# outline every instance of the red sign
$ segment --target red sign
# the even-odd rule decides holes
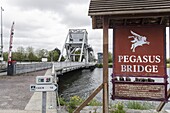
[[[115,28],[114,37],[114,59],[113,74],[116,76],[156,76],[163,77],[166,75],[165,54],[165,27],[163,26],[156,26],[148,27],[144,26],[146,27],[117,27]]]

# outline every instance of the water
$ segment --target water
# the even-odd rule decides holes
[[[71,73],[63,75],[60,76],[59,83],[59,94],[67,100],[69,100],[69,98],[75,95],[77,95],[83,98],[87,98],[91,92],[93,92],[102,82],[103,69],[101,68],[97,68],[92,71],[87,70],[83,70],[78,72]],[[109,72],[109,92],[111,98],[112,88],[111,77],[112,70],[110,67]],[[102,90],[95,98],[100,101],[102,101]],[[167,103],[165,107],[166,109],[170,109],[170,103]],[[168,69],[167,70],[167,74],[170,75],[170,68]],[[109,102],[111,103],[115,102],[114,101],[110,99]],[[155,102],[153,103],[159,104],[159,102]],[[170,79],[168,79],[168,80],[170,84]],[[170,85],[167,86],[170,87]]]

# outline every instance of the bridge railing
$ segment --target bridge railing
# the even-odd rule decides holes
[[[80,66],[84,66],[87,65],[83,62],[71,62],[65,61],[67,62],[55,62],[54,64],[55,68],[60,68],[58,69],[62,68],[61,69],[63,68],[70,67]]]

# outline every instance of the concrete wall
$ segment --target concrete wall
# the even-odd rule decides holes
[[[38,63],[24,64],[16,64],[16,74],[19,74],[24,73],[37,71],[51,68],[52,67],[52,63],[44,62],[45,63],[41,62],[43,63]]]

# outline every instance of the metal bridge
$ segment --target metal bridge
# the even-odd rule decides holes
[[[33,63],[21,64],[11,63],[9,64],[8,62],[7,74],[10,75],[12,75],[26,73],[41,70],[45,69],[52,68],[52,65],[54,65],[54,69],[57,75],[72,71],[82,69],[94,69],[95,64],[94,61],[94,55],[92,47],[88,44],[87,31],[84,29],[70,29],[65,41],[61,54],[59,58],[58,62],[51,63],[49,62]],[[64,49],[66,52],[66,60],[63,62],[61,62],[61,58],[62,58],[64,54]]]
[[[93,70],[95,67],[95,63],[87,63],[89,64],[82,62],[55,62],[54,65],[54,69],[56,73],[56,75],[61,75],[65,73],[77,70],[86,69],[88,69]]]
[[[66,54],[66,61],[70,61],[75,62],[75,61],[80,62],[87,62],[85,63],[93,62],[94,60],[94,53],[92,48],[88,43],[88,37],[87,39],[88,34],[86,30],[84,29],[70,29],[65,41],[61,54],[58,61],[60,62],[65,50]]]
[[[88,68],[93,69],[95,64],[94,61],[94,53],[92,48],[88,43],[88,34],[86,30],[87,29],[69,29],[68,35],[67,36],[63,47],[58,61],[60,61],[57,63],[55,63],[55,69],[57,73],[57,74],[61,74],[67,72],[75,70],[80,69]],[[65,62],[60,62],[65,50],[66,54],[66,58]]]

